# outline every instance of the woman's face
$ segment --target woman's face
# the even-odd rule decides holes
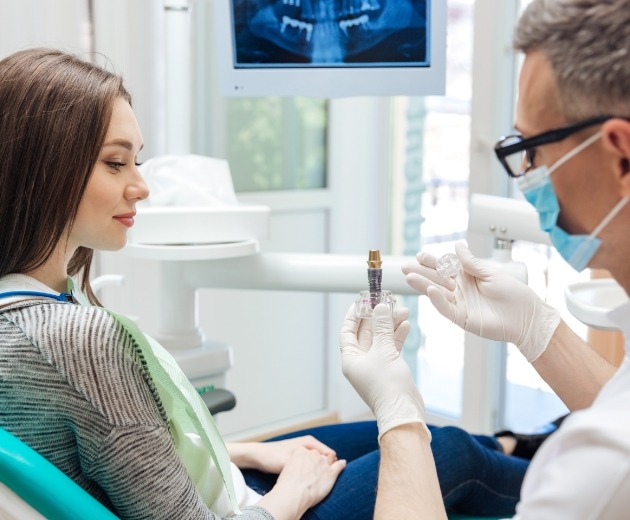
[[[78,209],[77,215],[69,237],[69,249],[73,250],[80,246],[100,250],[117,250],[125,246],[127,231],[133,224],[136,202],[147,197],[149,190],[137,167],[137,155],[143,145],[142,135],[131,107],[124,99],[118,98],[114,103],[111,119],[98,160],[94,167]]]

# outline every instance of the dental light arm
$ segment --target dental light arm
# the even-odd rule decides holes
[[[365,255],[306,254],[294,253],[261,253],[254,255],[213,261],[211,267],[205,262],[188,262],[182,276],[185,284],[194,287],[228,288],[266,290],[300,291],[351,293],[356,294],[366,287],[365,262]],[[414,261],[413,257],[401,256],[383,256],[383,275],[389,289],[398,294],[417,294],[406,283],[401,271],[402,264]]]
[[[469,232],[488,234],[498,240],[506,240],[510,241],[521,240],[550,245],[548,234],[540,230],[538,216],[535,209],[526,201],[483,194],[472,194],[470,199],[469,214]]]
[[[469,207],[469,232],[489,235],[495,239],[490,260],[497,262],[500,266],[525,284],[528,280],[527,267],[521,262],[512,261],[511,250],[513,241],[520,240],[544,244],[551,244],[548,235],[540,229],[538,216],[535,209],[526,201],[483,194],[472,194]]]

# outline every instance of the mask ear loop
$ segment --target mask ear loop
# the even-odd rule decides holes
[[[537,186],[547,178],[557,169],[569,160],[599,139],[602,135],[602,131],[598,131],[576,147],[568,152],[549,167],[539,167],[532,170],[526,174],[516,178],[517,185],[521,191]]]
[[[602,131],[600,130],[581,143],[562,157],[556,161],[553,165],[549,167],[548,173],[549,175],[569,160],[589,146],[599,139],[602,135]]]
[[[549,169],[549,174],[580,152],[592,144],[601,137],[602,132],[601,129],[572,150],[566,154],[553,164]],[[596,228],[589,234],[589,238],[596,237],[623,208],[630,198],[630,196],[626,196],[619,201],[611,211],[607,214]]]
[[[602,220],[598,226],[589,234],[587,239],[583,241],[574,253],[574,256],[578,256],[582,254],[590,243],[595,239],[599,240],[597,237],[601,231],[605,228],[616,215],[620,212],[630,199],[630,196],[626,196],[620,200],[606,216]]]
[[[596,228],[592,232],[589,236],[589,238],[596,237],[610,222],[623,208],[628,202],[630,199],[630,195],[622,198],[604,218]]]

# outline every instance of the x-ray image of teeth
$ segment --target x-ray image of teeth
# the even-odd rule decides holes
[[[340,66],[410,66],[427,65],[427,0],[232,0],[236,49],[236,67]]]

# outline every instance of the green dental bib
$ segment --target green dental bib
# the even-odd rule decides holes
[[[182,371],[175,360],[160,344],[150,337],[145,335],[131,319],[103,308],[117,321],[131,337],[144,358],[146,366],[159,395],[168,418],[171,434],[178,454],[206,505],[211,506],[221,494],[223,487],[221,481],[225,484],[234,514],[240,514],[233,482],[229,454],[215,422],[201,397]],[[68,279],[68,290],[80,305],[91,305],[85,296],[74,287],[73,281]]]

